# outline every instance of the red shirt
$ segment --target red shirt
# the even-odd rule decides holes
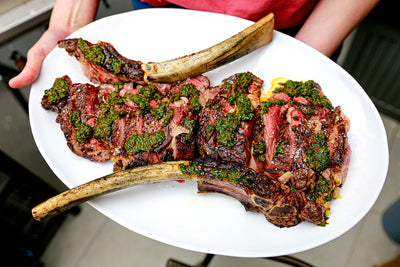
[[[174,4],[188,9],[212,12],[227,14],[254,21],[257,21],[271,12],[274,12],[275,28],[278,29],[282,29],[299,25],[304,23],[314,6],[317,0],[238,0],[140,0],[157,7],[169,4]]]

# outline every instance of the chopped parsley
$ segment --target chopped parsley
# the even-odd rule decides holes
[[[237,119],[240,121],[248,121],[254,118],[255,111],[251,102],[249,98],[245,96],[241,95],[236,98],[237,114]]]
[[[235,141],[235,137],[236,131],[240,123],[237,117],[236,113],[228,113],[226,116],[221,118],[217,119],[214,125],[216,133],[217,133],[217,139],[219,144],[232,148],[236,143]]]
[[[279,142],[276,146],[276,150],[274,156],[275,157],[280,154],[283,154],[284,152],[284,144],[285,146],[284,142]]]
[[[84,56],[84,58],[93,63],[99,65],[103,65],[103,64],[105,60],[105,56],[103,50],[100,46],[96,45],[95,44],[90,46],[88,43],[81,38],[79,38],[78,41],[78,47],[82,52]]]
[[[246,182],[247,180],[244,174],[235,170],[217,169],[215,168],[210,171],[210,174],[212,174],[214,178],[224,181],[229,182],[234,184],[238,184],[240,182]]]
[[[265,159],[265,157],[266,149],[267,147],[265,142],[254,142],[253,145],[253,155],[256,156],[257,160],[262,161],[266,160]]]
[[[289,80],[284,83],[281,83],[282,87],[273,91],[276,93],[282,92],[287,94],[289,97],[301,96],[303,97],[315,105],[327,107],[328,109],[332,109],[333,107],[329,99],[324,95],[322,95],[321,91],[317,88],[313,80],[309,80],[304,82],[300,81],[295,81]]]
[[[55,104],[60,102],[60,101],[68,96],[69,92],[70,85],[67,80],[66,80],[62,78],[56,78],[54,82],[52,87],[49,89],[45,90],[45,94],[48,98],[49,102]]]
[[[247,73],[242,73],[238,74],[235,80],[235,84],[240,87],[246,88],[250,86],[254,81],[256,78],[257,77],[253,74],[249,72],[245,72]]]
[[[158,120],[164,118],[168,111],[168,102],[163,102],[155,107],[151,112],[152,115]]]
[[[245,174],[235,170],[230,170],[213,168],[209,173],[211,175],[216,179],[235,184],[239,184],[237,183],[242,182],[244,183],[247,182],[247,178],[246,178]],[[189,165],[181,164],[179,166],[180,169],[183,174],[188,175],[205,175],[205,172],[203,166],[196,162],[190,162]]]
[[[163,96],[158,90],[156,86],[152,85],[142,86],[138,91],[138,94],[134,95],[128,95],[127,97],[131,100],[137,105],[139,106],[140,110],[139,116],[143,116],[150,112],[151,108],[150,103],[151,100],[160,100],[164,97]],[[155,112],[156,116],[160,116],[161,115],[160,113],[159,115],[157,111]]]
[[[324,170],[327,166],[329,162],[330,152],[327,146],[327,136],[323,133],[319,133],[313,135],[310,147],[309,148],[305,153],[307,158],[307,162],[312,169],[316,171],[320,171]]]
[[[94,137],[97,139],[109,137],[111,134],[113,129],[112,125],[114,121],[125,116],[126,112],[124,111],[117,111],[113,108],[109,109],[105,109],[100,115],[97,119],[96,123],[94,127]]]
[[[182,173],[188,175],[204,175],[204,171],[203,166],[196,162],[190,162],[190,164],[188,165],[180,164],[179,167]]]
[[[196,125],[196,120],[189,118],[184,118],[182,121],[182,125],[189,130],[189,134],[188,132],[182,139],[182,141],[184,144],[192,138],[194,129]]]
[[[332,190],[332,186],[330,182],[326,179],[321,176],[320,176],[317,181],[313,190],[308,195],[309,198],[313,201],[318,201],[323,203],[332,200],[333,198]]]
[[[154,149],[158,147],[164,142],[165,138],[165,132],[162,130],[160,130],[153,134],[133,134],[124,145],[126,152],[131,155],[134,155],[141,152],[150,152]]]
[[[107,60],[107,64],[108,64],[112,67],[113,71],[114,74],[116,75],[120,74],[120,73],[122,70],[122,66],[123,66],[122,62],[115,58],[108,58]]]
[[[280,99],[276,99],[278,100],[270,101],[262,101],[261,104],[260,114],[262,115],[266,113],[268,113],[268,108],[272,107],[276,105],[278,105],[282,106],[287,104],[292,105],[292,101],[287,101]]]
[[[93,134],[93,130],[89,125],[82,123],[81,118],[81,111],[79,110],[75,111],[77,112],[73,112],[69,114],[69,120],[74,127],[77,128],[77,132],[75,136],[75,140],[79,142],[82,142],[91,138]]]

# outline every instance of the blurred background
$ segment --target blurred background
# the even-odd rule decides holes
[[[30,209],[43,200],[67,188],[51,171],[37,149],[31,133],[27,109],[30,87],[14,90],[7,86],[8,80],[19,72],[24,63],[27,51],[39,38],[46,28],[54,0],[0,0],[0,203],[0,217],[1,245],[0,254],[4,262],[12,262],[12,266],[166,266],[168,259],[173,258],[192,266],[201,262],[206,255],[166,245],[139,235],[124,228],[106,217],[87,204],[49,221],[45,223],[37,223],[31,218]],[[395,1],[383,0],[366,19],[346,40],[338,63],[358,81],[371,98],[380,112],[387,132],[390,154],[390,165],[385,185],[378,200],[364,219],[348,232],[337,239],[317,248],[291,256],[309,263],[314,266],[377,266],[400,266],[400,259],[395,260],[400,251],[400,244],[396,243],[386,231],[382,221],[385,213],[400,196],[400,28]],[[207,266],[289,266],[271,259],[247,259],[219,256],[215,256]],[[97,18],[100,18],[132,10],[132,2],[125,0],[101,1]]]

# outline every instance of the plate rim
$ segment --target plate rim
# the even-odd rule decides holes
[[[380,134],[384,138],[383,142],[385,145],[383,153],[385,165],[381,170],[382,176],[384,176],[379,186],[380,187],[376,194],[374,199],[371,199],[371,206],[362,214],[354,225],[343,231],[332,238],[328,238],[321,244],[311,244],[308,246],[304,246],[299,250],[294,250],[276,254],[277,253],[258,252],[254,253],[248,252],[242,253],[225,251],[222,249],[218,251],[214,250],[201,249],[176,242],[176,240],[165,240],[156,236],[150,232],[143,231],[134,231],[136,232],[169,245],[196,251],[207,253],[212,253],[221,255],[247,257],[275,256],[300,252],[314,248],[339,237],[344,234],[357,224],[368,212],[376,201],[381,191],[387,175],[389,163],[389,152],[387,142],[387,137],[383,123],[381,119],[378,119]],[[166,8],[166,9],[159,9],[137,10],[127,12],[106,17],[96,21],[93,23],[98,23],[98,21],[108,20],[112,17],[117,18],[123,16],[128,16],[134,12],[148,12],[152,13],[157,12],[191,12],[201,14],[210,14],[213,16],[226,16],[251,23],[250,21],[228,15],[199,11]],[[32,133],[36,144],[40,152],[47,163],[56,174],[62,172],[52,162],[47,156],[45,149],[40,142],[37,142],[40,138],[34,124],[35,123],[31,116],[34,116],[34,105],[30,99],[29,104],[29,120],[31,124]],[[372,101],[354,78],[342,68],[338,65],[336,65],[336,69],[343,75],[347,76],[347,80],[351,82],[368,101],[367,101],[369,108],[377,118],[381,118],[375,106]],[[95,201],[89,201],[89,204],[106,216],[118,223],[124,227],[133,231],[132,227],[114,217],[117,215],[113,214],[110,214],[100,205]],[[299,41],[287,36],[280,32],[274,31],[274,35],[280,36],[284,38],[289,38],[296,42],[296,45],[300,46],[304,49],[312,51],[320,55],[326,63],[332,60],[324,56],[319,52],[304,44]],[[59,179],[69,187],[73,186],[72,184],[67,182],[60,178]],[[49,55],[49,56],[58,51],[54,48]]]

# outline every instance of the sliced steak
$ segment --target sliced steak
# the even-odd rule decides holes
[[[251,73],[241,73],[232,76],[222,81],[221,85],[214,87],[207,91],[207,95],[202,94],[203,103],[206,103],[199,116],[199,126],[196,139],[200,156],[203,158],[211,158],[217,160],[222,160],[228,162],[235,162],[247,167],[251,157],[251,145],[253,137],[252,133],[256,116],[256,110],[259,104],[259,98],[263,81]]]
[[[93,137],[93,129],[96,123],[96,112],[100,105],[97,88],[95,86],[88,84],[71,84],[69,95],[66,100],[66,104],[60,110],[57,120],[60,124],[61,129],[64,133],[69,148],[77,155],[95,161],[100,161],[100,162],[108,160],[110,156],[109,146],[98,140]]]
[[[328,204],[331,199],[336,196],[346,176],[351,152],[348,142],[349,121],[339,107],[334,108],[330,102],[322,92],[320,86],[312,81],[302,82],[287,81],[275,90],[267,101],[262,101],[260,107],[261,121],[255,124],[258,125],[253,142],[251,167],[255,165],[257,169],[287,185],[294,190],[304,191],[307,197],[323,205]]]
[[[146,110],[146,105],[142,103],[142,108],[137,99],[142,97],[141,90],[146,87],[138,86],[137,92],[134,91],[126,95],[128,99],[125,104],[133,108],[124,119],[124,121],[120,121],[118,126],[120,130],[113,138],[119,140],[120,145],[116,147],[113,151],[111,159],[114,163],[114,171],[121,170],[147,164],[151,164],[165,161],[183,159],[191,159],[195,157],[195,142],[194,133],[197,127],[198,114],[202,107],[199,101],[200,89],[203,90],[209,86],[209,80],[203,76],[198,76],[176,84],[167,85],[168,90],[159,90],[158,88],[166,88],[161,84],[154,85],[161,95],[158,100],[154,99],[149,102]]]
[[[199,192],[219,192],[235,197],[249,210],[263,213],[269,221],[278,226],[293,226],[304,220],[320,225],[325,223],[330,201],[336,197],[346,178],[351,152],[347,134],[351,123],[339,107],[334,108],[322,91],[319,85],[311,81],[302,82],[288,81],[277,87],[266,101],[260,101],[262,80],[251,73],[246,72],[233,75],[224,80],[217,86],[211,87],[208,78],[202,75],[175,83],[151,83],[144,85],[123,82],[122,76],[115,75],[105,81],[114,83],[96,86],[89,84],[73,84],[67,75],[57,79],[51,88],[45,91],[42,101],[42,108],[58,112],[57,121],[65,135],[69,148],[77,155],[95,161],[111,160],[114,164],[114,172],[143,165],[182,159],[189,160],[201,157],[196,162],[203,166],[204,175],[214,179],[198,181]],[[78,54],[83,52],[79,50],[72,50]],[[245,180],[230,180],[245,177]]]
[[[61,88],[59,79],[52,88],[52,94],[60,94],[65,91],[64,96],[50,103],[51,96],[49,91],[43,98],[42,104],[44,108],[59,112],[58,120],[66,137],[68,145],[75,154],[96,161],[102,161],[110,159],[114,164],[114,171],[116,171],[143,165],[157,163],[163,161],[194,158],[196,149],[194,134],[197,127],[198,115],[202,107],[199,101],[200,90],[207,90],[210,81],[204,76],[198,76],[176,84],[159,84],[139,85],[135,86],[131,83],[116,83],[112,86],[105,84],[98,86],[94,86],[90,84],[72,84],[69,78],[66,76],[61,78],[65,87]],[[84,132],[85,138],[81,136]]]

